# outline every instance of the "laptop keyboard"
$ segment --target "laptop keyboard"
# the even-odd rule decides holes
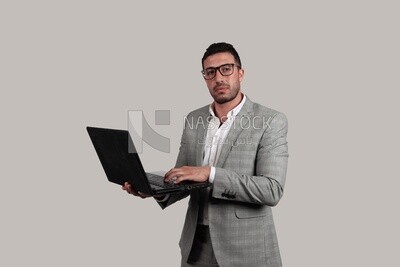
[[[150,173],[146,173],[146,175],[148,179],[150,184],[156,186],[166,189],[171,188],[177,188],[181,187],[190,190],[188,189],[204,188],[204,183],[200,183],[189,181],[184,181],[178,184],[164,182],[164,177],[159,175],[157,175]]]

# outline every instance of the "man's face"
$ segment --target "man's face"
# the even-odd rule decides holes
[[[204,67],[204,70],[211,67],[218,67],[225,64],[235,64],[234,69],[232,74],[228,76],[224,76],[217,70],[214,78],[207,80],[205,80],[210,93],[216,103],[221,104],[226,103],[233,100],[238,94],[240,90],[240,84],[243,78],[244,71],[238,68],[235,62],[233,55],[227,52],[223,52],[212,55],[206,58],[203,63]]]

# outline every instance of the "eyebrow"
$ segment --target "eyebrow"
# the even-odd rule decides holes
[[[207,67],[203,69],[216,68],[223,66],[223,65],[232,64],[236,65],[236,63],[224,63],[218,66],[212,67],[214,66]]]

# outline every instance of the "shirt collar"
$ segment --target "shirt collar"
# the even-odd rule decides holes
[[[235,116],[239,113],[243,106],[246,100],[246,96],[247,95],[243,94],[243,98],[239,104],[234,108],[228,112],[227,117]],[[210,114],[214,117],[216,117],[216,116],[213,110],[213,104],[214,103],[210,104],[209,109]]]

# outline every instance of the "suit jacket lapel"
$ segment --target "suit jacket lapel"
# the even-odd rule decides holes
[[[222,146],[220,155],[217,162],[216,167],[223,167],[223,166],[232,147],[236,143],[239,136],[244,129],[250,129],[251,116],[253,112],[253,104],[247,96],[246,101],[240,111],[237,115],[234,122],[231,127],[224,143]]]
[[[196,166],[202,166],[203,162],[203,156],[204,148],[206,140],[207,130],[209,122],[208,117],[211,116],[209,113],[202,113],[198,118],[197,130],[196,147]]]

